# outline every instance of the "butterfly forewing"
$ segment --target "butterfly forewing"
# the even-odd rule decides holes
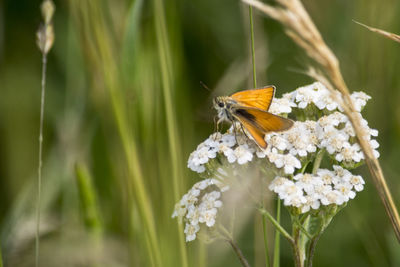
[[[231,98],[235,100],[240,106],[251,107],[256,108],[267,111],[268,110],[274,96],[275,88],[274,86],[266,86],[266,87],[255,89],[241,91],[231,95]]]

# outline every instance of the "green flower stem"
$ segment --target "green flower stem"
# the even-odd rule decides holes
[[[267,210],[263,209],[260,208],[259,210],[261,213],[262,214],[267,217],[276,228],[289,242],[293,243],[294,241],[294,240],[290,234],[281,226],[279,222],[274,219],[273,217]]]
[[[39,137],[38,168],[37,192],[36,215],[36,220],[35,243],[35,267],[39,266],[40,242],[40,219],[41,199],[41,195],[42,173],[42,162],[43,140],[43,133],[44,111],[45,99],[46,77],[47,53],[42,53],[42,69],[41,92],[41,97],[40,114]]]
[[[270,260],[268,246],[268,240],[267,233],[266,220],[265,216],[262,216],[263,235],[263,236],[265,252],[265,263],[267,267],[271,266],[270,265]]]
[[[232,239],[227,240],[227,241],[232,247],[234,251],[237,255],[241,263],[244,267],[250,267],[249,263],[248,262],[244,256],[242,252],[236,244]]]
[[[305,266],[308,267],[312,267],[312,262],[315,250],[316,244],[321,236],[323,231],[322,231],[319,233],[310,240],[310,243],[308,247],[306,262]]]
[[[274,267],[279,267],[280,263],[280,232],[276,230],[275,235],[274,253],[273,266]],[[279,225],[280,223],[281,203],[281,201],[278,197],[277,202],[276,219],[278,223]]]
[[[323,219],[322,220],[320,227],[317,232],[310,240],[307,251],[307,255],[305,263],[305,266],[310,267],[312,266],[312,262],[315,251],[315,248],[318,241],[323,232],[326,228],[330,221],[330,219],[328,222]]]
[[[253,71],[253,84],[254,88],[257,88],[256,77],[256,72],[255,55],[254,36],[254,30],[253,17],[253,13],[252,6],[249,6],[249,12],[250,26],[251,44],[252,63]]]
[[[298,226],[297,228],[297,224],[293,224],[292,233],[293,237],[293,241],[291,244],[293,252],[294,258],[294,262],[296,267],[303,267],[304,265],[304,261],[302,255],[304,255],[303,251],[301,250],[302,246],[300,244],[300,235],[301,231],[300,230]]]
[[[325,152],[325,149],[320,149],[322,150],[319,150],[314,161],[313,169],[312,170],[312,174],[315,174],[319,168]]]
[[[328,210],[328,212],[324,214],[320,217],[321,219],[320,227],[310,240],[307,251],[306,265],[304,266],[311,267],[312,265],[312,260],[315,253],[315,248],[318,241],[320,237],[332,220],[333,218],[342,207],[333,206],[332,208]]]
[[[310,160],[306,161],[308,162],[305,162],[304,166],[300,169],[299,173],[303,174],[304,173],[306,168],[310,162]]]
[[[219,225],[219,229],[220,229],[224,238],[231,246],[237,256],[243,267],[250,267],[250,266],[247,260],[242,252],[233,239],[232,235],[231,234],[223,225]]]
[[[301,221],[299,221],[297,217],[292,219],[294,224],[296,224],[299,228],[302,233],[307,237],[310,239],[313,237],[308,233],[307,229],[309,221],[309,216],[307,216],[304,221],[304,227],[303,224]]]

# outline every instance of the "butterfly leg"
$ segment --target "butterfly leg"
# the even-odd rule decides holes
[[[217,121],[217,118],[219,117],[215,116],[214,117],[214,132],[218,132],[219,121]]]
[[[250,138],[244,129],[243,125],[241,123],[241,129],[244,134],[247,138],[247,139],[251,139]]]
[[[234,120],[231,120],[231,123],[233,127],[233,131],[235,138],[235,140],[237,144],[238,146],[239,144],[237,137],[237,131],[236,124]]]

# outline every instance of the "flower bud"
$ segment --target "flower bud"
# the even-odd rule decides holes
[[[39,48],[42,53],[47,54],[50,50],[54,42],[54,32],[53,27],[50,23],[50,25],[41,25],[37,33],[37,44]]]
[[[55,11],[55,7],[54,3],[50,0],[44,0],[42,4],[41,5],[41,10],[43,18],[44,18],[45,24],[49,24],[52,19],[53,16]]]

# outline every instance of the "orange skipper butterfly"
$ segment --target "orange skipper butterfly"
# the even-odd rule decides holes
[[[284,131],[290,129],[293,125],[293,121],[289,119],[278,116],[268,112],[270,106],[275,92],[275,86],[267,86],[262,88],[241,91],[233,94],[230,96],[223,96],[215,97],[213,101],[214,107],[218,113],[217,127],[223,121],[227,121],[232,123],[236,133],[235,122],[239,122],[242,128],[246,129],[258,146],[264,149],[268,146],[264,138],[266,133]]]

